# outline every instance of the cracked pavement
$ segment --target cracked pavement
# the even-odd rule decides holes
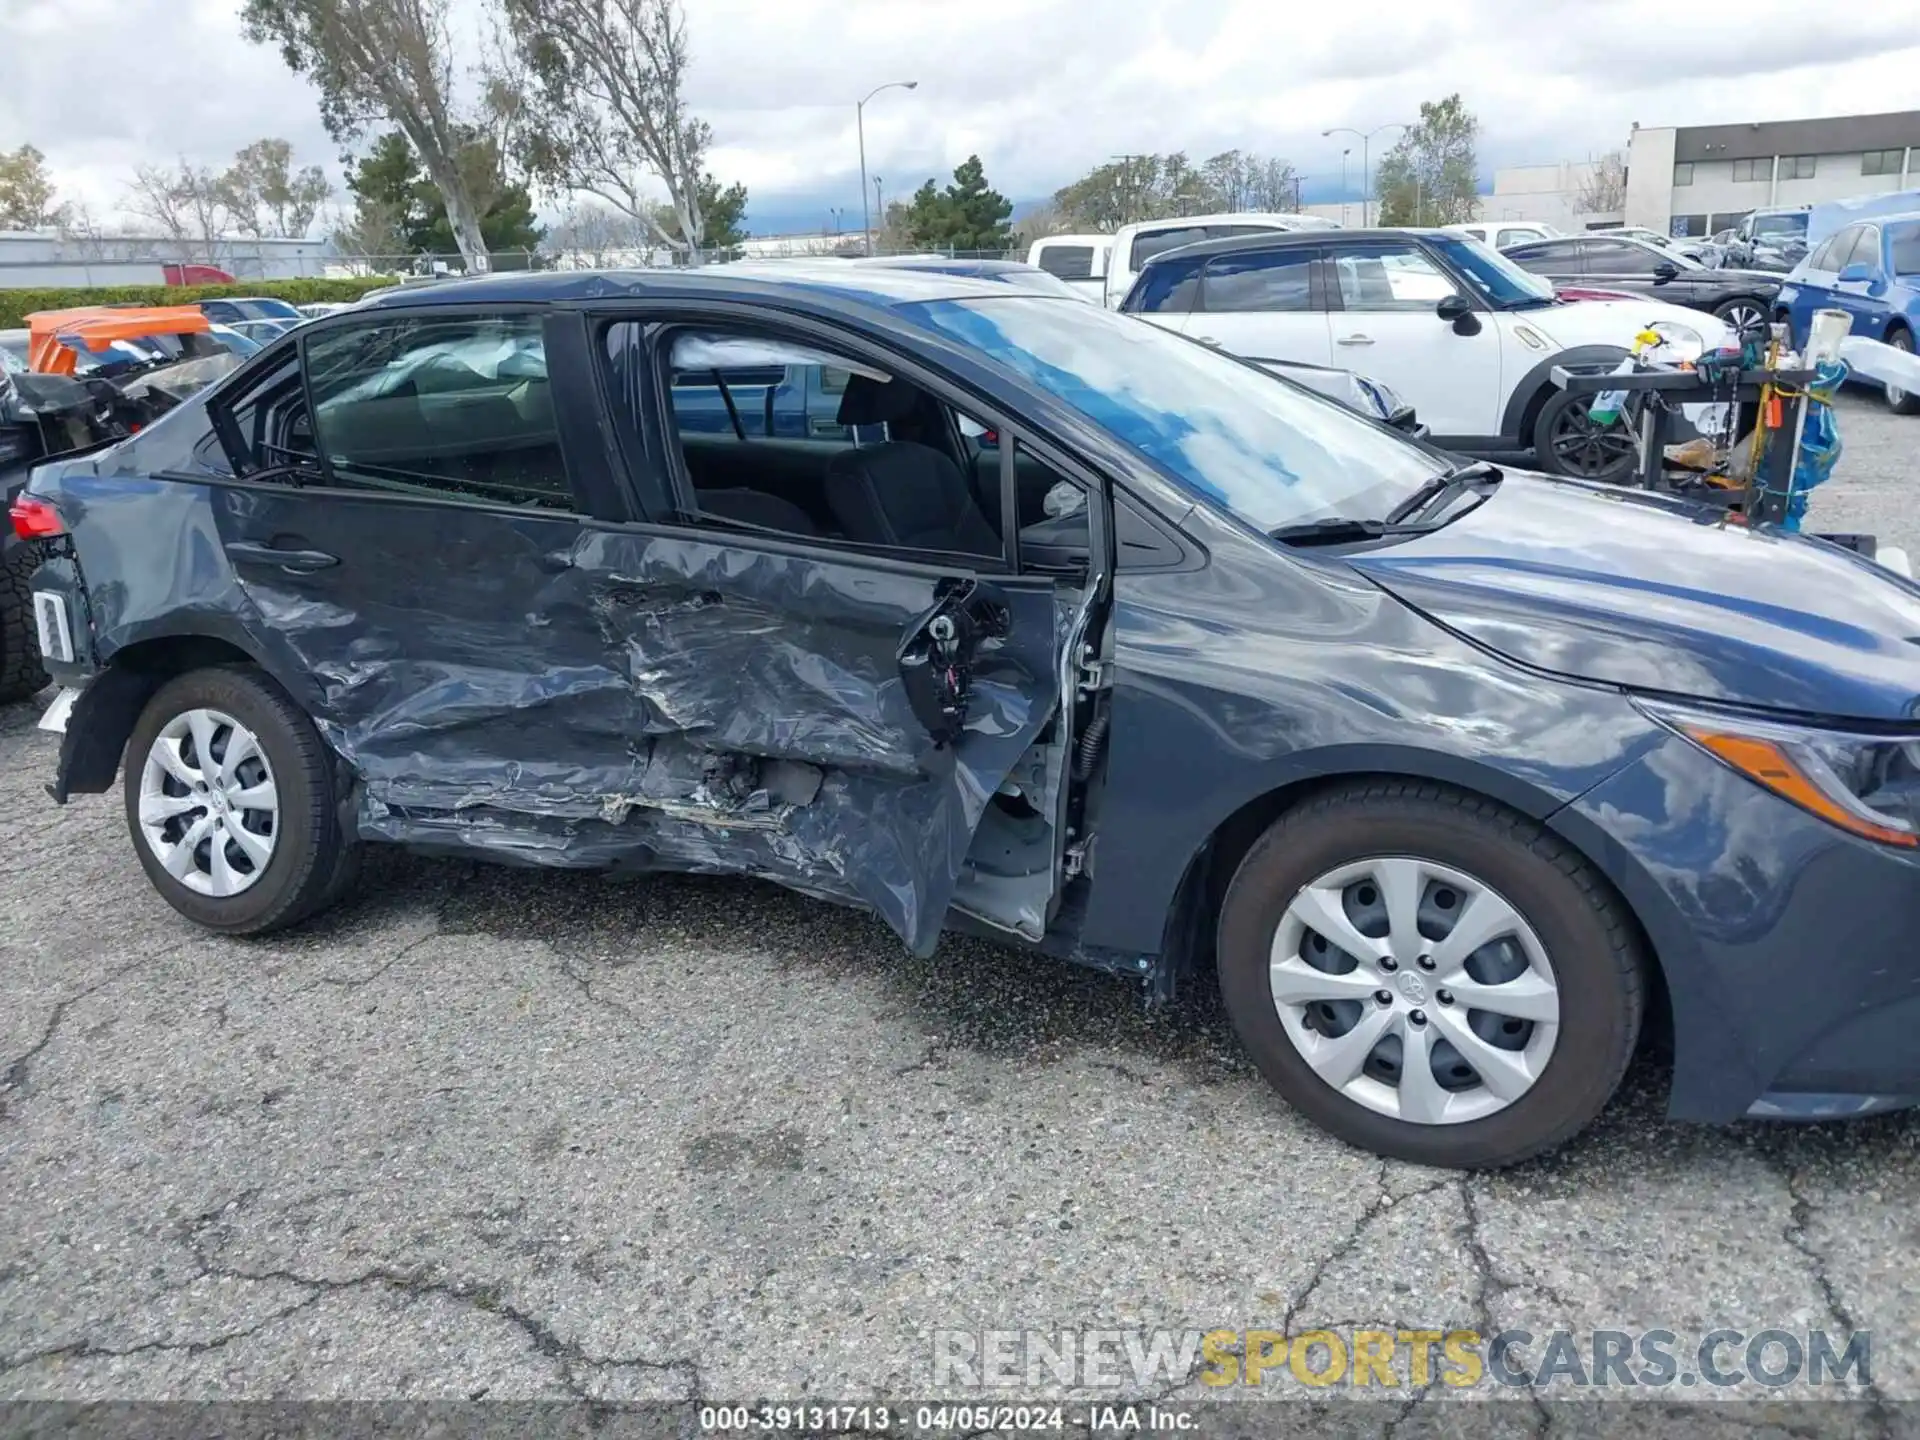
[[[242,942],[201,934],[153,895],[128,845],[118,793],[55,807],[42,794],[56,747],[19,705],[0,710],[0,964],[0,1398],[505,1398],[853,1400],[931,1396],[934,1329],[1581,1329],[1870,1328],[1876,1410],[1848,1410],[1867,1433],[1886,1433],[1892,1403],[1918,1395],[1920,1122],[1896,1116],[1843,1127],[1691,1129],[1661,1119],[1662,1073],[1644,1058],[1595,1130],[1544,1161],[1468,1179],[1375,1160],[1314,1132],[1254,1076],[1209,997],[1150,1015],[1125,983],[967,940],[917,961],[877,922],[756,883],[668,877],[617,880],[430,861],[376,847],[349,902],[291,935]],[[1920,527],[1902,489],[1920,423],[1847,401],[1841,474],[1812,507],[1815,528],[1874,529],[1920,554]],[[1371,1423],[1408,1435],[1444,1389],[1406,1390]],[[1499,1413],[1521,1435],[1553,1419],[1520,1388]],[[1152,1393],[1214,1398],[1188,1374]]]

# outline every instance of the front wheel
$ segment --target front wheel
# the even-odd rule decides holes
[[[1884,383],[1884,391],[1889,408],[1896,414],[1909,415],[1920,413],[1920,393],[1911,392],[1890,383]],[[1910,353],[1914,352],[1915,344],[1912,333],[1904,329],[1896,329],[1888,334],[1887,343],[1897,349]]]
[[[1589,413],[1594,398],[1558,391],[1546,401],[1536,420],[1533,439],[1537,466],[1548,473],[1595,481],[1618,482],[1631,478],[1637,460],[1635,436],[1626,422],[1625,412],[1608,425],[1594,421]]]
[[[1425,782],[1381,780],[1343,786],[1285,814],[1249,852],[1233,878],[1220,919],[1218,965],[1225,1006],[1237,1033],[1266,1077],[1292,1105],[1335,1136],[1381,1155],[1428,1165],[1474,1169],[1511,1164],[1562,1142],[1591,1122],[1614,1093],[1634,1050],[1643,1009],[1643,981],[1631,924],[1601,879],[1554,835],[1488,800]]]
[[[191,672],[169,681],[151,698],[129,739],[124,764],[125,810],[134,848],[152,884],[177,911],[209,929],[236,934],[261,934],[296,923],[335,898],[353,872],[337,817],[329,753],[310,721],[272,681],[251,667],[219,667]]]
[[[1730,327],[1738,337],[1745,335],[1747,331],[1764,326],[1767,322],[1767,311],[1762,301],[1749,297],[1737,297],[1721,303],[1713,313]]]

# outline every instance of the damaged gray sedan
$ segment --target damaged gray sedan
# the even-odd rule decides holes
[[[920,955],[959,927],[1131,978],[1162,999],[1211,963],[1236,1029],[1265,1074],[1307,1115],[1362,1146],[1432,1164],[1502,1164],[1574,1134],[1613,1094],[1647,1014],[1673,1018],[1673,1113],[1698,1120],[1881,1107],[1917,1096],[1906,971],[1881,961],[1882,937],[1920,926],[1920,785],[1904,735],[1920,689],[1910,650],[1920,593],[1844,551],[1707,522],[1652,498],[1459,464],[1283,379],[1122,315],[958,277],[854,267],[779,280],[724,273],[502,276],[401,293],[298,328],[125,443],[40,465],[11,512],[38,557],[32,604],[63,734],[53,799],[121,786],[133,851],[161,896],[201,925],[247,935],[293,924],[337,899],[371,841],[522,864],[752,875],[877,913]],[[1799,649],[1749,617],[1808,595]]]

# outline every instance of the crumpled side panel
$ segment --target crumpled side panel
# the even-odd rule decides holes
[[[320,730],[361,781],[358,821],[362,834],[528,863],[750,874],[876,910],[921,954],[932,950],[983,807],[1056,706],[1055,608],[1048,585],[1008,588],[1013,633],[978,657],[967,731],[957,746],[935,752],[906,699],[894,656],[908,630],[935,603],[934,580],[862,562],[823,561],[744,550],[727,536],[708,541],[588,528],[570,516],[399,504],[377,498],[231,488],[214,494],[224,539],[283,536],[342,557],[339,566],[300,575],[256,562],[239,570],[246,628],[293,657]]]
[[[1056,605],[1047,582],[1004,582],[1012,632],[976,656],[968,723],[957,745],[936,751],[913,714],[897,670],[896,651],[936,600],[936,579],[861,560],[818,560],[751,550],[718,533],[711,541],[594,528],[562,513],[411,503],[373,494],[198,484],[99,472],[89,463],[60,476],[60,506],[72,519],[100,655],[182,632],[224,639],[257,656],[303,706],[357,778],[360,833],[527,863],[744,873],[875,910],[920,954],[932,951],[985,805],[1058,706]],[[326,551],[339,563],[304,574],[227,552],[233,542]]]

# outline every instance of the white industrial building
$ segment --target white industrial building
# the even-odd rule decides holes
[[[1920,182],[1920,111],[1789,121],[1689,127],[1636,127],[1630,136],[1625,221],[1675,235],[1705,235],[1735,225],[1743,215],[1763,206],[1796,206],[1906,189]]]

